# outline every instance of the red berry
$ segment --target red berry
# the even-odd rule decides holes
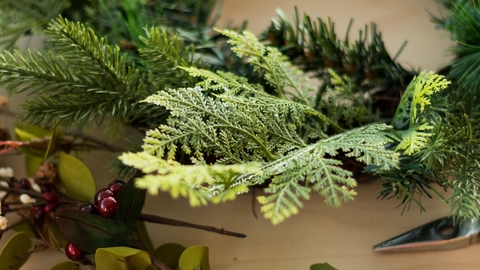
[[[114,181],[108,185],[107,189],[111,190],[115,195],[120,191],[125,184],[126,183],[120,180],[116,180]]]
[[[45,205],[41,204],[43,205],[37,205],[33,206],[33,215],[35,219],[42,219],[45,214]]]
[[[55,203],[59,201],[57,196],[53,192],[49,191],[51,192],[47,192],[43,193],[43,198],[49,203]]]
[[[108,197],[113,197],[114,195],[114,193],[110,190],[105,188],[100,190],[95,194],[94,201],[97,206],[98,206],[98,202],[100,202],[103,198]]]
[[[80,209],[81,211],[93,214],[98,214],[98,212],[95,206],[91,204],[86,204],[88,205],[84,205],[80,207]]]
[[[118,212],[119,204],[115,197],[110,196],[112,197],[106,197],[99,201],[97,205],[97,209],[100,215],[104,217],[112,217]]]
[[[19,182],[15,184],[15,188],[19,189],[23,189],[28,190],[32,188],[31,185],[30,181],[28,179],[24,178],[19,181]]]
[[[66,256],[71,260],[76,261],[80,261],[85,257],[85,253],[76,247],[73,243],[70,242],[66,244],[65,250]]]
[[[42,185],[40,186],[41,190],[42,193],[51,192],[51,188],[50,185]]]
[[[53,202],[55,203],[50,203],[45,206],[44,208],[44,212],[47,213],[53,212],[57,207],[59,204],[59,202]]]

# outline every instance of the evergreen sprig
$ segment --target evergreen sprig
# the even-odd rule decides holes
[[[74,125],[80,127],[91,121],[99,125],[105,117],[125,123],[136,121],[148,123],[157,121],[166,114],[165,110],[150,107],[140,101],[161,88],[190,84],[188,80],[179,80],[186,77],[181,69],[160,72],[158,67],[172,67],[178,65],[194,65],[199,62],[193,60],[193,51],[184,47],[177,37],[168,35],[158,29],[150,29],[148,36],[143,39],[147,47],[140,54],[158,64],[149,74],[127,63],[127,55],[121,52],[118,46],[110,47],[106,38],[98,38],[92,29],[78,23],[73,23],[61,17],[51,23],[46,32],[49,38],[48,42],[54,46],[46,55],[36,52],[27,53],[3,51],[0,55],[0,73],[4,75],[0,79],[0,85],[6,85],[9,90],[16,93],[26,91],[34,97],[23,106],[26,110],[25,118],[30,124],[49,125],[53,123],[67,127]],[[152,65],[147,60],[145,65]]]
[[[480,62],[480,50],[478,46],[480,39],[480,24],[479,20],[480,14],[480,0],[444,0],[439,2],[449,10],[448,16],[432,19],[437,23],[451,33],[451,39],[457,44],[454,51],[456,57],[450,64],[451,69],[449,73],[449,77],[458,81],[459,87],[466,91],[476,92],[480,85],[478,78]]]
[[[301,200],[308,199],[310,191],[317,191],[326,198],[326,203],[338,207],[343,200],[352,200],[355,193],[352,189],[356,184],[351,172],[341,167],[342,161],[334,158],[341,152],[347,157],[369,165],[374,164],[385,169],[397,167],[398,155],[384,147],[391,140],[384,134],[390,127],[383,124],[376,124],[354,129],[329,137],[320,131],[314,131],[314,127],[338,125],[316,109],[314,103],[307,95],[311,88],[304,84],[304,76],[289,64],[275,48],[265,47],[250,33],[239,34],[231,31],[221,31],[228,36],[235,52],[247,59],[275,90],[273,95],[258,85],[249,84],[245,79],[226,72],[214,72],[191,67],[183,69],[201,80],[195,88],[167,89],[149,97],[144,101],[165,107],[170,113],[167,123],[147,132],[142,152],[122,157],[122,161],[146,172],[161,163],[158,159],[165,158],[164,163],[172,162],[181,153],[190,155],[193,166],[169,170],[164,179],[154,176],[142,182],[142,187],[157,189],[162,185],[164,190],[184,190],[181,183],[166,179],[183,179],[199,192],[199,185],[217,194],[223,194],[231,189],[261,184],[271,179],[266,192],[271,195],[259,197],[264,215],[275,224],[296,213],[302,205]],[[198,178],[192,172],[197,165],[204,173],[209,167],[249,164],[251,161],[260,164],[259,173],[242,173],[230,174],[229,185],[219,185],[206,178]],[[198,198],[208,196],[186,191],[183,193],[194,197],[194,203],[198,203]],[[143,158],[150,161],[139,162]]]
[[[279,48],[282,53],[286,55],[295,66],[312,74],[322,82],[316,94],[316,104],[319,106],[327,89],[334,86],[330,74],[332,70],[341,76],[347,75],[355,86],[353,90],[360,96],[370,95],[370,99],[365,100],[365,107],[369,109],[370,116],[379,113],[382,118],[391,118],[399,101],[401,94],[408,83],[415,75],[416,71],[405,69],[396,60],[406,43],[403,44],[395,56],[391,56],[387,50],[381,34],[374,23],[365,26],[364,30],[359,30],[358,38],[352,43],[349,37],[353,21],[349,25],[342,41],[339,36],[331,19],[313,18],[305,14],[300,16],[296,8],[292,22],[278,9],[278,18],[273,20],[269,28],[262,34],[264,39],[272,46]],[[352,126],[359,126],[377,121],[373,118],[368,122],[354,122]]]
[[[69,0],[48,0],[44,1],[26,0],[0,0],[0,13],[2,14],[0,17],[0,47],[7,49],[13,49],[15,46],[18,39],[28,33],[33,34],[31,33],[39,34],[47,27],[51,20],[55,18],[64,10],[69,7]]]

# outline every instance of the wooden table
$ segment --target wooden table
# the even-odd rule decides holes
[[[276,226],[272,225],[262,217],[255,218],[252,211],[252,194],[243,195],[235,201],[223,204],[197,208],[190,208],[187,201],[183,199],[173,200],[165,193],[155,197],[149,197],[144,212],[201,224],[214,226],[247,234],[246,238],[240,239],[192,229],[158,225],[148,225],[155,246],[172,241],[187,246],[200,244],[208,246],[210,250],[211,269],[230,270],[261,269],[308,269],[312,263],[327,262],[338,269],[361,269],[406,270],[414,269],[421,270],[480,269],[480,261],[476,256],[480,251],[480,244],[460,249],[447,251],[383,254],[372,252],[372,246],[407,230],[447,214],[448,210],[445,204],[438,199],[422,200],[428,212],[420,213],[414,205],[411,210],[401,215],[401,209],[395,209],[398,200],[382,201],[375,198],[381,187],[378,183],[360,184],[357,189],[358,195],[355,201],[348,203],[337,209],[326,206],[320,196],[314,195],[305,205],[299,214]],[[66,260],[63,254],[51,251],[45,251],[33,255],[28,263],[23,269],[47,269],[57,262]],[[259,215],[259,204],[254,204],[255,212]]]

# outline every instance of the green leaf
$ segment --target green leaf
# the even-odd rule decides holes
[[[24,130],[16,127],[15,130],[15,139],[18,141],[25,142],[33,140],[40,138],[36,136],[35,135]],[[39,149],[35,149],[28,147],[21,147],[19,148],[24,154],[39,157],[44,157],[45,155],[45,150]]]
[[[129,229],[133,230],[135,226],[143,208],[145,200],[146,194],[146,190],[137,188],[134,185],[134,180],[130,179],[122,188],[116,197],[119,203],[119,210],[116,216],[117,219],[122,220]]]
[[[37,237],[34,231],[33,230],[32,226],[27,222],[24,222],[12,228],[15,232],[21,232],[25,233],[31,238],[35,238]]]
[[[99,248],[115,246],[130,246],[134,243],[132,243],[129,230],[121,220],[106,218],[81,211],[80,209],[74,208],[62,208],[55,211],[57,223],[67,239],[76,245],[80,249],[88,253],[93,253]]]
[[[51,137],[49,142],[48,147],[45,154],[45,159],[46,159],[54,153],[56,149],[55,145],[56,145],[59,140],[63,137],[63,135],[59,127],[57,127],[53,129],[53,130],[50,137]]]
[[[30,176],[34,176],[38,169],[43,163],[44,159],[43,157],[34,156],[32,155],[26,154],[25,157],[25,163],[27,174]]]
[[[27,261],[30,256],[29,252],[32,247],[32,242],[30,236],[26,233],[20,232],[13,235],[7,242],[3,248],[0,254],[0,270],[15,270],[20,269],[23,264]]]
[[[153,251],[153,256],[173,269],[178,268],[179,264],[179,261],[182,254],[186,249],[186,247],[176,243],[166,243],[156,248],[154,252]]]
[[[52,247],[61,248],[59,247],[64,247],[67,245],[68,241],[66,240],[64,235],[56,222],[52,222],[48,221],[50,222],[45,222],[43,225],[42,232],[46,239]]]
[[[131,234],[132,240],[140,242],[142,244],[146,251],[150,252],[154,252],[154,247],[151,239],[149,235],[144,221],[137,221],[134,229]]]
[[[57,264],[50,269],[51,270],[76,270],[80,268],[73,262],[69,261],[67,262],[62,262]]]
[[[58,152],[59,160],[59,172],[63,183],[65,188],[70,196],[75,199],[82,201],[87,202],[91,201],[94,196],[96,192],[96,184],[94,179],[90,171],[86,165],[78,159],[72,156],[62,152]]]
[[[331,264],[325,263],[316,263],[318,264],[314,264],[310,266],[310,270],[338,270],[330,265]]]
[[[204,246],[196,245],[198,246],[192,246],[188,248],[184,251],[180,257],[179,262],[179,270],[187,270],[198,269],[201,264],[201,270],[210,270],[209,259],[209,251],[208,247]]]
[[[151,260],[149,254],[145,251],[127,247],[111,247],[109,248],[100,248],[96,251],[95,258],[95,262],[97,270],[109,270],[113,269],[120,270],[130,270],[128,269],[143,270],[147,268],[147,267],[151,265]]]

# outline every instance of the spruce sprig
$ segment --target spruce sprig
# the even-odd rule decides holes
[[[2,14],[0,17],[0,47],[9,50],[14,48],[17,41],[28,32],[38,34],[42,32],[47,27],[51,20],[55,18],[70,5],[68,0],[47,0],[43,1],[27,0],[0,0],[0,13]]]
[[[154,62],[159,66],[151,66],[151,62],[145,60],[145,65],[153,67],[150,73],[127,63],[127,55],[121,52],[118,46],[109,46],[106,38],[98,38],[93,30],[79,23],[73,23],[60,17],[51,23],[46,31],[52,49],[44,55],[38,52],[25,53],[4,51],[0,53],[0,73],[4,75],[0,79],[0,85],[6,85],[11,92],[29,92],[33,98],[27,101],[24,107],[26,111],[25,118],[30,124],[47,125],[54,124],[67,127],[73,125],[80,127],[91,121],[95,124],[100,124],[107,116],[114,121],[125,123],[140,122],[148,126],[165,116],[166,111],[139,101],[162,88],[182,86],[192,84],[181,69],[172,68],[179,64],[187,66],[198,64],[193,59],[193,50],[187,49],[174,35],[167,39],[167,34],[155,28],[151,28],[144,40],[146,47],[140,54]],[[162,72],[159,67],[170,67]]]

